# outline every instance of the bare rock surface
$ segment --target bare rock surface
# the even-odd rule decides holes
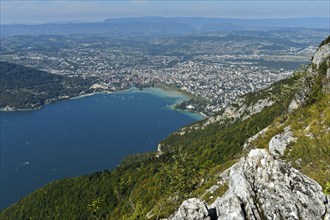
[[[224,110],[222,114],[208,118],[208,120],[203,124],[202,128],[203,128],[213,123],[218,123],[223,124],[227,119],[231,119],[233,121],[237,119],[242,119],[243,121],[258,113],[259,113],[264,109],[274,104],[274,101],[270,100],[269,98],[265,99],[261,99],[254,103],[252,103],[248,106],[244,103],[244,99],[240,98],[242,99],[237,99],[232,105],[228,105]]]
[[[270,140],[269,145],[269,150],[271,154],[277,157],[282,156],[283,156],[286,149],[290,142],[295,140],[291,131],[290,132],[290,127],[286,127],[283,133],[276,135]]]
[[[185,220],[187,219],[192,220],[210,220],[208,210],[205,203],[199,199],[195,198],[194,198],[184,201],[176,213],[175,213],[168,219]]]
[[[174,214],[169,217],[169,220],[217,219],[232,220],[262,220],[266,219],[279,220],[330,220],[330,196],[327,196],[323,193],[322,188],[317,182],[303,174],[281,159],[289,143],[295,140],[289,126],[283,132],[274,136],[269,143],[269,151],[266,149],[253,149],[249,151],[251,143],[260,135],[263,135],[267,128],[261,131],[246,142],[244,148],[249,153],[228,169],[220,174],[218,183],[210,188],[207,192],[215,192],[218,187],[225,181],[229,188],[225,194],[217,198],[213,203],[209,205],[199,199],[195,198],[184,201],[180,207]],[[247,106],[244,104],[244,100],[240,100],[233,106],[228,106],[221,115],[209,118],[203,126],[213,123],[221,123],[229,119],[235,119],[239,118],[243,120],[261,111],[266,107],[272,105],[272,101],[268,99],[264,99]],[[312,59],[312,63],[318,68],[325,62],[330,63],[330,42],[321,46],[317,51]],[[289,112],[298,108],[304,100],[304,93],[301,97],[297,97],[290,103]],[[326,80],[330,79],[330,71],[328,67],[326,71]],[[330,90],[330,82],[324,86]]]
[[[242,158],[227,171],[229,189],[222,197],[218,197],[213,204],[206,206],[200,199],[191,199],[184,201],[176,213],[175,213],[168,219],[210,219],[207,214],[210,210],[215,209],[217,219],[257,219],[255,220],[264,219],[307,219],[329,219],[329,206],[327,198],[322,191],[321,187],[318,183],[282,161],[277,159],[265,149],[252,149],[247,156]]]
[[[318,69],[319,67],[330,55],[330,44],[326,44],[322,46],[318,49],[313,57],[312,62]]]

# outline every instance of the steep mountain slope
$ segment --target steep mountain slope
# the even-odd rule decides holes
[[[94,173],[90,175],[56,181],[43,187],[1,212],[0,219],[157,219],[169,217],[169,219],[242,219],[328,219],[328,199],[322,190],[322,186],[328,192],[327,185],[330,181],[329,168],[330,161],[329,154],[329,120],[329,90],[330,66],[329,53],[325,52],[330,46],[330,36],[315,55],[309,69],[298,71],[294,77],[279,82],[267,89],[244,96],[215,116],[179,130],[160,143],[157,152],[128,156],[115,170]]]
[[[325,186],[326,193],[330,192],[329,178],[330,174],[330,97],[329,93],[330,77],[330,37],[321,44],[312,60],[312,64],[308,71],[300,75],[296,83],[296,89],[294,97],[289,106],[288,113],[281,116],[267,127],[252,137],[243,145],[247,154],[227,170],[218,175],[218,182],[205,191],[205,200],[198,198],[192,198],[184,201],[180,207],[169,219],[295,219],[330,219],[330,206],[329,202],[330,196],[323,193],[321,185]],[[216,190],[224,185],[228,185],[228,189],[224,195],[217,194]],[[214,197],[218,197],[210,206],[204,201]]]

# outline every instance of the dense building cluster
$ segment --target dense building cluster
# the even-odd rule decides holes
[[[151,86],[155,83],[161,83],[174,86],[204,100],[203,112],[217,112],[237,96],[266,87],[274,82],[290,76],[296,68],[308,62],[311,55],[315,50],[317,45],[312,45],[308,43],[291,43],[291,47],[289,41],[278,42],[278,39],[266,38],[262,40],[258,38],[232,37],[218,37],[187,37],[133,41],[132,40],[122,41],[110,39],[96,39],[87,43],[79,38],[72,38],[67,46],[49,50],[41,49],[37,46],[23,47],[16,53],[6,55],[7,60],[39,69],[55,74],[71,76],[94,77],[98,79],[98,86],[107,90],[116,91],[132,87],[144,87]],[[60,43],[61,39],[51,39],[53,43]],[[188,106],[191,110],[195,109],[194,102]],[[43,44],[48,45],[49,41],[45,40]]]

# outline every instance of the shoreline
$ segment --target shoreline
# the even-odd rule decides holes
[[[100,92],[95,92],[84,94],[77,96],[75,96],[64,100],[74,100],[83,98],[88,97],[99,94],[111,94],[115,92],[107,91],[102,91]]]
[[[33,111],[42,109],[45,105],[41,106],[37,107],[39,108],[24,109],[18,109],[10,107],[9,108],[5,107],[7,108],[2,108],[1,107],[0,112],[20,112],[29,111]]]
[[[200,112],[187,110],[179,109],[175,107],[182,102],[191,100],[194,96],[191,94],[186,93],[188,92],[181,92],[181,90],[164,85],[161,86],[149,87],[148,87],[142,90],[140,90],[137,92],[147,93],[158,96],[162,98],[167,98],[176,99],[171,104],[166,106],[166,108],[171,110],[174,111],[178,111],[185,114],[189,114],[192,117],[198,120],[202,120],[208,117],[204,114]]]
[[[198,98],[198,97],[188,92],[182,90],[173,86],[171,86],[161,83],[156,83],[154,87],[151,88],[158,88],[163,90],[172,92],[176,93],[181,94],[189,98],[190,99],[194,98]]]
[[[0,108],[0,112],[13,112],[34,111],[39,110],[48,105],[53,104],[57,102],[68,100],[74,100],[83,98],[88,97],[99,94],[113,94],[117,93],[136,92],[147,93],[152,94],[158,96],[162,98],[172,98],[176,99],[174,103],[166,107],[169,109],[174,111],[178,111],[187,114],[192,114],[190,115],[198,120],[202,120],[207,117],[204,113],[198,112],[175,109],[176,105],[183,101],[187,101],[191,99],[196,96],[180,90],[176,88],[171,87],[167,85],[158,83],[153,87],[146,87],[141,90],[133,87],[131,88],[115,91],[107,91],[107,90],[89,93],[71,97],[65,99],[61,99],[39,106],[35,108],[25,109],[18,109],[11,107]],[[198,115],[199,117],[195,117]]]
[[[79,103],[89,102],[89,100],[94,101],[103,97],[108,97],[105,99],[109,99],[110,103],[111,96],[118,97],[124,96],[125,97],[132,96],[136,99],[139,97],[145,97],[148,99],[156,100],[156,102],[162,102],[159,106],[156,111],[162,111],[161,115],[169,114],[172,109],[169,109],[170,105],[174,104],[174,102],[178,100],[185,95],[180,93],[174,92],[170,90],[165,90],[158,88],[148,87],[141,90],[137,88],[131,88],[114,92],[106,91],[102,91],[94,92],[83,94],[69,98],[61,99],[54,102],[47,103],[47,104],[39,107],[41,108],[49,104],[61,103],[64,107],[68,104],[59,101],[66,101],[85,98],[90,96],[97,95],[92,98],[87,98],[83,100],[78,100],[74,102],[79,104],[79,106],[83,108],[80,104]],[[185,118],[194,123],[197,121],[202,119],[201,116],[194,116],[189,112],[177,110],[181,113],[175,112],[171,112],[181,118]],[[156,141],[150,139],[155,142],[151,145],[160,143],[164,139],[162,138]],[[141,152],[155,152],[155,148],[153,146],[150,150]],[[137,105],[141,105],[143,102],[134,101]],[[124,159],[123,157],[118,163],[114,165],[114,168]],[[36,112],[31,112],[26,116],[30,117],[30,114],[36,114]],[[97,172],[98,170],[102,170],[102,168],[98,168],[97,170],[88,172]],[[159,132],[164,133],[164,129],[160,129]],[[31,161],[30,159],[26,159],[22,162]],[[86,170],[84,172],[85,174],[79,174],[79,176],[86,175]],[[70,134],[64,134],[71,137],[75,137]],[[101,121],[105,116],[100,115]],[[29,109],[25,109],[22,111],[31,111]],[[181,115],[184,114],[189,114],[192,116]],[[169,131],[168,135],[169,135],[174,131]],[[9,114],[2,114],[5,115],[10,116],[10,112]],[[186,126],[184,122],[181,126]],[[127,155],[132,155],[135,153],[130,153]],[[18,111],[16,108],[12,111]],[[69,102],[68,106],[73,102]],[[129,114],[135,117],[134,114]],[[75,111],[78,109],[79,112],[79,108],[76,108]],[[130,122],[128,119],[127,121],[129,124]],[[108,95],[102,95],[104,94],[110,94]],[[126,101],[120,101],[122,103]],[[30,195],[33,192],[29,192]],[[35,108],[31,110],[36,110]],[[36,188],[37,190],[40,186]],[[13,115],[16,115],[14,112]],[[17,115],[20,115],[18,112]]]
[[[63,101],[68,100],[72,100],[79,99],[95,95],[100,94],[111,94],[114,92],[108,91],[102,91],[100,92],[94,92],[80,95],[67,98],[63,99],[61,99],[51,102],[45,104],[37,107],[35,108],[30,108],[22,109],[11,107],[0,108],[0,112],[12,112],[29,111],[34,111],[39,110],[48,105]]]

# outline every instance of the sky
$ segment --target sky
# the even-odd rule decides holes
[[[101,1],[87,0],[67,0],[63,1],[59,0],[39,0],[35,1],[25,0],[21,1],[17,0],[1,0],[1,24],[16,24],[20,23],[25,24],[41,23],[60,22],[94,22],[101,21],[108,18],[129,17],[150,16],[179,17],[193,17],[197,16],[206,17],[237,18],[257,19],[266,18],[281,18],[304,17],[330,17],[330,4],[328,0],[260,0],[255,1],[243,0],[233,0],[229,1],[221,0],[212,0],[208,1],[194,0],[129,0],[105,0]]]

